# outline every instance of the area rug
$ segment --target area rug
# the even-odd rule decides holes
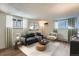
[[[54,52],[55,54],[55,51],[60,44],[59,42],[54,42],[56,43],[52,42],[54,43],[50,42],[49,42],[46,47],[46,50],[44,51],[39,51],[36,49],[36,45],[37,43],[27,46],[22,46],[18,48],[26,55],[29,56],[51,56]]]

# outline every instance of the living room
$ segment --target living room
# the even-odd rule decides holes
[[[0,55],[6,56],[7,55],[11,55],[9,56],[13,55],[15,56],[19,55],[36,56],[70,56],[70,43],[72,34],[77,35],[73,33],[75,33],[75,31],[72,31],[72,30],[74,26],[74,21],[72,20],[77,20],[78,16],[78,12],[79,4],[66,4],[62,3],[64,4],[58,3],[59,4],[53,3],[45,3],[47,4],[40,3],[42,4],[36,3],[37,4],[29,3],[4,3],[0,4],[0,39],[1,37],[0,42],[0,53],[1,51]],[[77,24],[76,28],[78,26]]]

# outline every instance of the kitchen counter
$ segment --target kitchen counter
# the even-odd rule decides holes
[[[74,38],[73,37],[71,41],[79,41],[79,38],[75,37]]]

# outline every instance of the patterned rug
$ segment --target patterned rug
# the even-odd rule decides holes
[[[44,51],[38,51],[36,48],[37,43],[27,46],[22,46],[18,48],[26,55],[31,56],[69,56],[70,54],[69,55],[70,51],[70,46],[67,44],[59,42],[49,42],[46,46],[46,50]]]
[[[31,56],[51,56],[55,54],[55,53],[59,53],[57,52],[56,52],[59,47],[60,47],[62,51],[62,46],[60,42],[49,42],[46,46],[46,50],[44,51],[38,51],[36,48],[37,43],[27,46],[22,46],[18,48],[26,55]],[[60,50],[59,54],[62,55],[63,52],[64,57],[66,54],[66,56],[70,54],[68,54],[69,52],[68,48],[66,48],[68,53],[65,53],[66,51],[61,52]]]

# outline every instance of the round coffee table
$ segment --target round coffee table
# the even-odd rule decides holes
[[[38,42],[36,48],[38,51],[44,51],[46,49],[46,45],[43,45]]]

